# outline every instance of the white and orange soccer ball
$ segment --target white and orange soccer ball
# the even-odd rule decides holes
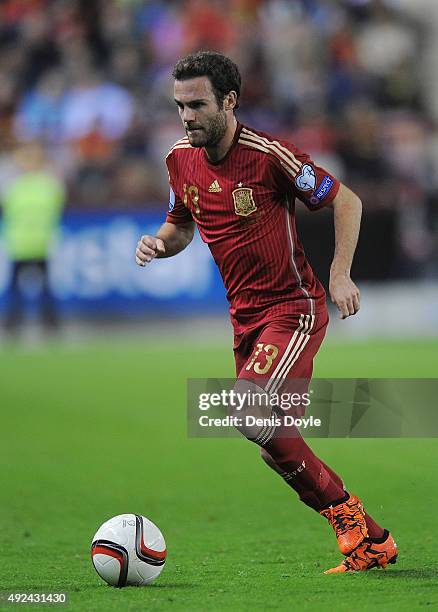
[[[93,565],[100,577],[109,584],[116,587],[133,586],[144,586],[156,579],[164,568],[167,552],[164,538],[158,527],[152,522],[143,516],[135,514],[124,514],[113,517],[102,524],[93,538],[91,550]]]

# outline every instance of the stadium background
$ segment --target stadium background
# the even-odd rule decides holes
[[[199,245],[171,261],[145,271],[132,267],[132,252],[139,235],[150,231],[162,221],[168,198],[167,176],[163,157],[182,131],[172,98],[169,72],[179,56],[198,48],[212,48],[231,55],[242,69],[244,87],[239,118],[248,124],[291,140],[357,191],[364,203],[363,231],[353,270],[367,306],[355,321],[342,326],[350,333],[391,332],[395,334],[436,333],[438,313],[429,306],[437,297],[438,106],[436,49],[437,11],[434,2],[380,1],[325,2],[313,0],[260,2],[256,0],[164,2],[52,2],[33,0],[3,2],[0,8],[0,79],[0,196],[17,173],[14,148],[35,139],[43,145],[51,168],[67,186],[67,206],[63,222],[63,231],[53,252],[52,283],[64,315],[86,317],[96,311],[113,319],[157,313],[225,313],[220,282],[210,258]],[[298,220],[309,256],[320,278],[326,282],[333,243],[330,214],[309,215],[302,211]],[[5,251],[0,255],[0,295],[4,303],[10,276]],[[399,317],[401,301],[409,307]],[[416,311],[416,317],[406,317],[406,311]]]
[[[51,259],[51,279],[63,323],[58,335],[46,338],[32,319],[39,278],[28,278],[27,295],[30,321],[17,340],[0,335],[2,438],[4,543],[10,555],[2,570],[2,588],[40,589],[67,588],[82,609],[120,609],[119,597],[107,592],[91,572],[87,548],[94,530],[107,516],[127,511],[143,512],[163,528],[173,558],[160,581],[164,587],[141,596],[154,608],[247,609],[267,604],[251,591],[255,575],[275,608],[282,609],[291,588],[305,610],[330,605],[347,610],[339,581],[332,582],[330,594],[315,575],[314,551],[323,546],[321,564],[334,560],[326,527],[318,524],[309,533],[310,517],[256,460],[253,447],[234,440],[187,441],[185,431],[185,378],[233,375],[230,335],[223,289],[211,258],[198,237],[185,253],[142,270],[135,266],[133,252],[139,236],[158,227],[167,209],[168,187],[163,157],[182,131],[172,99],[169,74],[176,59],[199,48],[223,51],[240,65],[244,83],[239,120],[292,141],[359,193],[364,205],[363,229],[352,273],[362,292],[362,311],[343,323],[333,314],[328,338],[315,367],[319,377],[436,377],[438,320],[438,4],[433,0],[348,0],[102,1],[4,0],[0,5],[0,198],[17,174],[16,151],[35,141],[44,149],[48,167],[66,185],[67,203]],[[416,482],[416,468],[437,454],[433,441],[350,441],[316,441],[316,448],[341,471],[344,457],[360,444],[368,469],[352,454],[344,473],[360,485],[380,517],[392,516],[401,533],[406,563],[385,604],[403,610],[435,602],[429,589],[436,574],[432,541],[422,552],[422,567],[406,551],[416,540],[409,496],[402,507],[396,503],[407,482],[416,486],[415,502],[426,527],[432,477]],[[321,280],[326,284],[333,245],[332,213],[309,214],[302,208],[297,221],[307,253]],[[353,588],[362,610],[371,609],[370,589],[383,598],[391,581],[369,577]],[[11,265],[0,241],[0,312],[5,308]],[[264,541],[273,542],[276,560],[264,567]],[[297,526],[285,539],[271,515]],[[139,594],[123,594],[123,609],[138,609]],[[28,569],[22,569],[22,546],[28,550]],[[408,459],[401,474],[398,462]],[[299,538],[305,531],[308,547]]]

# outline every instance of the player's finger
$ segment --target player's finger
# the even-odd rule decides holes
[[[137,246],[135,253],[136,257],[138,257],[141,261],[145,261],[147,255]]]
[[[157,251],[164,254],[166,251],[164,243],[161,239],[157,238],[156,241],[156,251]]]
[[[340,318],[343,319],[347,318],[349,315],[349,311],[346,303],[345,300],[338,300],[336,303],[338,308],[340,312]]]
[[[348,315],[350,316],[355,314],[355,308],[353,303],[353,299],[352,297],[348,297],[346,301],[348,311]]]
[[[156,251],[156,239],[152,236],[142,236],[138,242],[137,245],[142,251],[147,252],[150,250],[154,252]]]
[[[136,260],[136,264],[142,267],[146,266],[145,265],[145,261],[144,263],[137,255],[135,259]]]
[[[140,241],[140,242],[137,243],[137,249],[139,252],[145,254],[143,255],[155,256],[156,252],[156,251],[153,247],[146,245]]]
[[[360,295],[358,294],[354,294],[353,297],[353,304],[356,314],[360,309]]]
[[[155,248],[156,240],[153,236],[147,235],[143,235],[138,242],[152,248]]]
[[[137,249],[136,248],[135,256],[136,262],[140,264],[138,265],[144,265],[146,261],[146,256]]]
[[[137,248],[135,253],[138,258],[143,262],[149,262],[153,260],[156,256],[156,252],[150,249],[147,253],[146,253],[138,248]]]

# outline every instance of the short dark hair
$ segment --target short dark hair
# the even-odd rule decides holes
[[[218,106],[222,103],[226,95],[231,91],[235,91],[237,95],[237,102],[235,108],[238,109],[238,100],[240,95],[241,85],[241,76],[238,67],[232,60],[220,53],[211,51],[199,51],[183,58],[178,61],[173,69],[172,76],[177,80],[185,80],[197,77],[207,76],[210,80]]]

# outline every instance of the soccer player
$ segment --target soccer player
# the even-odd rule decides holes
[[[324,290],[307,261],[295,228],[295,202],[297,198],[313,211],[329,205],[334,210],[335,250],[330,272],[330,295],[344,319],[359,311],[359,290],[349,276],[359,231],[362,203],[354,193],[292,144],[240,124],[235,116],[240,94],[241,78],[237,66],[228,58],[216,52],[199,52],[181,59],[174,68],[174,98],[187,136],[175,142],[166,159],[170,185],[170,202],[166,220],[155,236],[142,236],[136,248],[136,263],[142,266],[156,258],[173,256],[187,247],[193,238],[195,225],[210,249],[226,287],[234,333],[234,352],[238,382],[249,377],[270,393],[277,393],[288,380],[311,378],[313,361],[326,332],[328,317]],[[293,436],[283,435],[273,426],[261,428],[256,436],[246,436],[260,446],[262,458],[299,496],[303,502],[326,518],[333,527],[344,561],[325,573],[360,571],[396,562],[397,548],[392,536],[367,514],[360,499],[345,490],[341,478],[311,451],[297,429]]]

